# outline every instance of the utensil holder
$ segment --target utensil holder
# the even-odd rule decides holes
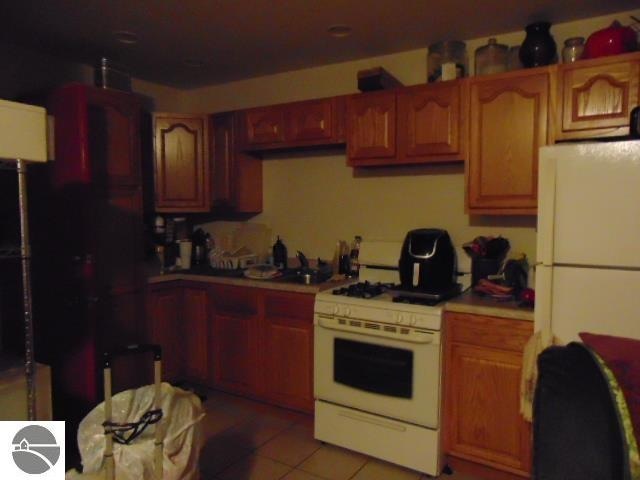
[[[490,275],[494,275],[498,273],[500,269],[502,263],[500,260],[491,258],[473,258],[471,264],[472,282],[472,286],[476,285],[480,279],[486,278]]]

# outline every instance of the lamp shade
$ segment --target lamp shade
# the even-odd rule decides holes
[[[46,112],[44,108],[0,99],[0,159],[9,160],[14,160],[18,159],[35,162],[47,162],[47,125]]]

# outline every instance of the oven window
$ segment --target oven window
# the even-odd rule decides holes
[[[413,351],[336,338],[334,341],[334,381],[358,389],[389,396],[404,398],[412,398],[413,358]]]

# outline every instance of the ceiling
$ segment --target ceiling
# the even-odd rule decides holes
[[[478,2],[465,0],[82,0],[14,0],[3,4],[3,22],[0,39],[6,42],[28,47],[74,61],[93,64],[103,55],[122,64],[135,77],[179,88],[191,88],[291,70],[420,48],[442,39],[467,39],[520,30],[531,21],[544,20],[557,23],[638,8],[637,0],[485,0]],[[339,38],[329,36],[327,28],[338,23],[352,26],[352,35]],[[136,33],[137,44],[124,44],[115,40],[113,31],[124,31]]]

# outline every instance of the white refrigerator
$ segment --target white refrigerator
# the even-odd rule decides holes
[[[578,333],[582,331],[640,339],[640,140],[566,144],[542,147],[539,158],[539,198],[537,232],[537,262],[535,278],[536,300],[534,317],[536,330],[548,328],[563,342],[578,340]]]

